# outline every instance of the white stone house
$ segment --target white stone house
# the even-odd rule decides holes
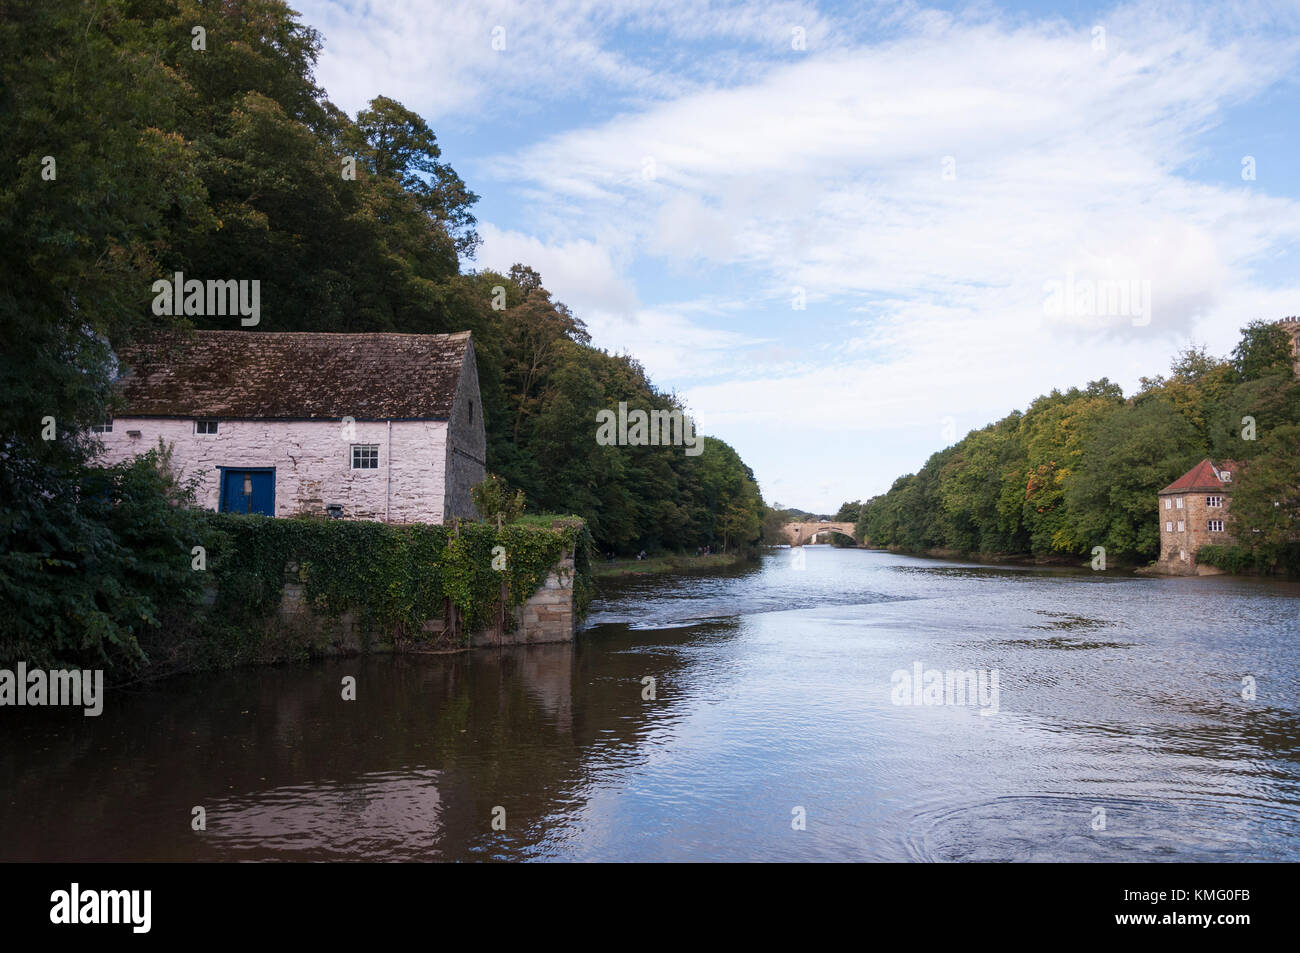
[[[164,337],[118,351],[123,409],[101,429],[105,461],[112,464],[157,447],[160,439],[171,448],[173,469],[182,480],[199,476],[198,503],[210,509],[287,516],[304,513],[393,522],[440,523],[454,516],[474,517],[470,488],[484,478],[486,444],[472,334],[347,334],[240,331],[200,331]]]

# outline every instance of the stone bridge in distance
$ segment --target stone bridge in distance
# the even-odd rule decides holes
[[[811,542],[820,535],[836,532],[854,539],[860,542],[855,535],[855,527],[853,523],[845,522],[791,522],[784,525],[783,530],[785,536],[791,547],[799,547]]]

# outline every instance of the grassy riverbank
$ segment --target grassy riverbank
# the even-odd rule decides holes
[[[592,574],[596,578],[722,568],[746,561],[746,557],[734,554],[718,553],[706,555],[670,555],[651,557],[641,560],[631,558],[610,560],[598,559],[592,561]]]

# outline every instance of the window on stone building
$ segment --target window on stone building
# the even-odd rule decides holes
[[[1177,522],[1177,528],[1178,532],[1184,532],[1185,528],[1185,522],[1181,520]]]
[[[1176,498],[1176,508],[1180,509],[1184,508],[1184,503],[1183,498]]]
[[[1206,499],[1206,503],[1207,507],[1216,508],[1222,507],[1223,497],[1221,496],[1208,496]]]
[[[195,433],[202,435],[216,435],[218,432],[218,421],[214,419],[200,419],[195,421]]]
[[[1166,498],[1164,502],[1165,502],[1165,509],[1168,510],[1172,508],[1172,498]]]
[[[101,424],[95,424],[90,427],[92,432],[101,433],[108,433],[112,432],[112,420],[110,419]]]
[[[1172,521],[1166,521],[1165,528],[1166,532],[1173,532],[1173,525]]]
[[[351,469],[378,469],[378,445],[351,445]]]
[[[1208,521],[1208,528],[1210,532],[1223,532],[1224,528],[1224,522],[1220,519],[1212,519]]]

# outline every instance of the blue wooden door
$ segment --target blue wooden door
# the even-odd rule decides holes
[[[224,469],[222,478],[220,508],[222,512],[257,513],[274,516],[274,469]]]

